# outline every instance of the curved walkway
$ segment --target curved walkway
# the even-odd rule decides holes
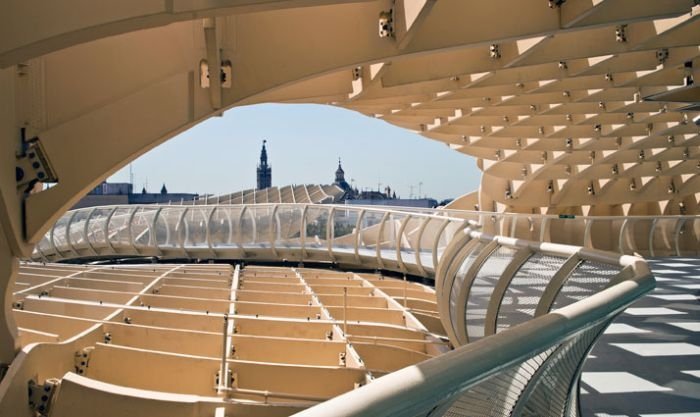
[[[351,207],[339,205],[297,204],[202,205],[193,206],[143,205],[94,207],[70,211],[59,219],[36,247],[33,259],[48,261],[74,258],[136,256],[154,256],[168,258],[216,258],[239,259],[251,258],[264,261],[286,260],[336,262],[372,268],[388,269],[430,278],[434,274],[444,248],[457,231],[469,225],[491,234],[530,240],[565,244],[625,254],[640,254],[644,256],[700,256],[700,216],[563,216],[428,209],[373,207]]]
[[[47,259],[139,255],[266,260],[310,260],[336,262],[434,276],[440,319],[456,351],[398,371],[368,385],[304,411],[301,415],[380,416],[390,410],[391,416],[412,416],[420,414],[459,416],[484,415],[577,415],[579,406],[579,379],[587,354],[612,320],[626,307],[654,287],[654,281],[643,259],[571,246],[514,239],[476,231],[477,223],[443,215],[377,209],[303,205],[199,207],[153,206],[98,208],[71,212],[61,219],[37,248],[37,256]]]
[[[581,382],[582,392],[581,399],[583,415],[598,417],[610,416],[679,417],[700,416],[700,258],[655,258],[647,260],[657,281],[657,288],[647,296],[634,303],[608,327],[586,360]]]
[[[58,221],[36,247],[34,254],[36,260],[52,261],[66,259],[99,257],[152,256],[167,258],[200,258],[249,259],[263,261],[311,261],[334,262],[372,268],[387,269],[428,277],[434,274],[443,251],[455,233],[474,223],[442,213],[430,214],[358,207],[297,204],[264,205],[162,206],[151,205],[86,208],[69,212]]]

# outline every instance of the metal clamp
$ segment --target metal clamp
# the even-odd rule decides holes
[[[33,189],[37,183],[53,183],[58,182],[57,176],[48,159],[47,154],[37,136],[26,140],[26,131],[23,127],[21,130],[21,152],[16,154],[16,185],[18,190],[22,190],[24,194],[29,194]]]
[[[87,371],[89,364],[90,355],[94,348],[95,347],[87,347],[80,350],[75,353],[74,360],[74,364],[76,373],[80,375],[85,375]]]
[[[53,399],[55,393],[60,384],[59,380],[55,378],[49,378],[41,386],[35,381],[31,379],[28,383],[28,406],[40,416],[45,417],[49,415],[49,412]]]

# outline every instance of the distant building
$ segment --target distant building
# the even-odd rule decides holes
[[[338,186],[342,189],[346,191],[353,191],[351,185],[346,182],[344,174],[345,174],[341,164],[341,160],[339,157],[338,162],[338,167],[335,173],[335,180],[334,184]]]
[[[267,153],[266,148],[266,140],[263,140],[262,150],[261,150],[259,166],[258,164],[257,169],[257,189],[260,190],[265,189],[271,187],[271,167],[268,163]]]
[[[257,169],[257,188],[244,190],[229,194],[209,197],[208,199],[201,199],[194,204],[205,204],[213,202],[217,204],[251,204],[284,203],[338,204],[361,205],[373,205],[405,207],[433,208],[439,204],[435,199],[428,198],[406,199],[397,198],[396,192],[388,186],[384,188],[383,192],[378,190],[368,190],[360,191],[347,182],[341,159],[339,158],[333,184],[325,185],[309,184],[303,185],[271,186],[271,169],[267,160],[266,141],[264,141],[260,156],[260,162]]]
[[[178,204],[196,199],[200,195],[191,193],[169,193],[164,183],[159,193],[149,193],[144,186],[140,193],[134,193],[132,183],[114,183],[102,182],[71,208],[75,209],[95,206],[112,205],[147,204],[159,203],[160,204],[165,204],[169,203]]]
[[[384,190],[384,192],[369,190],[359,192],[356,188],[354,190],[351,185],[345,180],[345,173],[342,167],[341,160],[339,157],[338,163],[338,167],[335,173],[335,181],[333,184],[345,191],[343,195],[336,199],[336,203],[340,203],[351,200],[385,200],[396,199],[396,194],[392,192],[391,188],[387,186]]]
[[[397,197],[396,192],[387,185],[383,191],[367,189],[360,191],[347,182],[341,159],[339,158],[333,184],[311,184],[276,186],[271,186],[271,167],[268,163],[266,145],[266,141],[263,141],[257,172],[257,187],[217,196],[209,196],[192,201],[194,197],[189,199],[192,204],[202,205],[207,204],[263,204],[286,203],[329,204],[365,205],[384,206],[426,208],[433,208],[438,206],[437,200],[430,198],[415,198],[404,199]],[[165,186],[160,192],[167,192]]]
[[[338,167],[335,173],[335,180],[334,185],[346,191],[332,202],[335,203],[354,205],[375,205],[405,207],[434,208],[439,204],[435,199],[429,198],[405,199],[397,198],[396,193],[388,186],[384,188],[384,192],[377,190],[371,190],[359,191],[351,187],[345,180],[345,172],[342,167],[340,159],[339,160]]]
[[[430,198],[404,199],[398,198],[385,199],[375,198],[373,199],[361,199],[347,200],[343,203],[350,205],[379,206],[405,207],[426,208],[434,208],[438,206],[437,200]]]

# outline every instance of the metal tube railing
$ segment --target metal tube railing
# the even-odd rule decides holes
[[[431,275],[439,259],[438,251],[440,242],[447,242],[451,233],[467,226],[462,218],[452,218],[440,215],[356,207],[296,204],[276,204],[248,206],[168,206],[166,216],[160,206],[119,206],[97,212],[92,208],[68,212],[48,233],[49,249],[36,252],[36,256],[52,260],[120,255],[129,256],[195,257],[206,258],[219,255],[236,257],[249,252],[259,254],[258,258],[271,260],[304,258],[311,256],[318,260],[333,262],[339,260],[376,268],[390,267],[426,276]],[[421,228],[418,241],[405,236],[407,223],[414,220],[426,223],[441,224],[438,228]],[[353,241],[355,249],[353,254],[342,248],[334,247],[337,213],[346,243]],[[328,220],[323,236],[307,236],[307,225],[321,216],[327,216]],[[432,265],[420,265],[421,241],[432,241]],[[239,218],[237,226],[230,222],[228,230],[213,226],[214,218],[222,217]],[[356,219],[355,229],[349,234],[342,217]],[[311,242],[325,238],[329,246],[325,249]],[[76,239],[65,239],[68,230],[76,230]],[[165,235],[168,241],[164,245],[158,242],[158,235]],[[105,231],[101,235],[92,231],[98,229]],[[262,226],[268,233],[259,234]],[[214,246],[213,240],[224,243]],[[281,224],[283,215],[285,224]],[[89,220],[91,227],[86,227]]]
[[[213,255],[232,259],[252,254],[256,260],[309,259],[391,269],[435,278],[440,319],[457,350],[386,376],[359,389],[302,412],[299,416],[404,416],[427,415],[433,410],[448,410],[456,399],[501,388],[488,386],[491,375],[507,379],[537,362],[535,374],[527,375],[528,387],[506,394],[517,399],[516,409],[523,409],[525,402],[558,385],[566,387],[568,400],[577,393],[578,368],[603,328],[624,308],[655,285],[646,265],[640,258],[575,246],[518,239],[517,217],[503,223],[515,237],[497,236],[476,230],[480,224],[446,214],[331,205],[277,204],[249,206],[168,206],[168,216],[156,210],[153,220],[144,222],[143,208],[130,206],[106,210],[69,213],[48,232],[48,244],[37,256],[58,259],[76,256],[140,255],[209,257]],[[644,222],[660,228],[646,236],[653,251],[654,236],[673,236],[674,252],[681,253],[680,231],[697,220],[688,216]],[[554,268],[545,275],[546,284],[530,288],[535,293],[522,297],[511,296],[530,275],[527,267],[540,266],[542,257],[549,257]],[[592,245],[595,221],[619,221],[620,217],[585,218],[583,243]],[[239,216],[237,232],[215,227],[215,214],[230,218],[235,210]],[[157,234],[172,227],[176,232],[176,244],[157,246]],[[534,294],[538,302],[526,313],[513,300]],[[578,365],[571,374],[553,375],[563,358]],[[560,384],[536,385],[541,378],[559,378]],[[573,287],[586,289],[583,297],[568,295]],[[420,261],[422,250],[431,256],[432,262],[426,266]],[[64,235],[72,230],[85,234],[73,240]],[[470,291],[474,287],[488,285],[491,292]],[[539,222],[554,227],[554,219],[543,217]],[[621,234],[631,229],[632,221],[621,226]],[[105,230],[105,234],[89,236],[91,230]],[[226,242],[213,251],[213,240]],[[517,385],[503,384],[508,391]],[[420,226],[408,228],[413,220]],[[246,212],[252,221],[243,221]],[[97,226],[86,228],[84,221]],[[585,282],[591,276],[602,278]],[[621,246],[619,238],[612,246]],[[418,237],[406,235],[417,231]],[[196,210],[205,217],[194,216]]]
[[[474,216],[488,222],[492,219],[510,219],[508,234],[519,239],[538,235],[533,224],[539,224],[539,237],[555,241],[563,237],[580,245],[595,249],[602,245],[609,249],[631,254],[638,252],[644,255],[696,255],[700,249],[700,231],[696,225],[700,220],[699,216],[641,216],[619,217],[614,216],[563,218],[545,215],[395,209],[349,206],[294,204],[260,204],[252,206],[231,205],[201,206],[167,206],[168,216],[163,215],[159,206],[122,206],[80,209],[66,213],[48,232],[41,250],[36,249],[33,259],[52,260],[123,255],[204,258],[216,256],[237,258],[251,251],[265,260],[312,258],[321,261],[335,262],[340,261],[375,268],[391,268],[424,276],[432,276],[440,259],[440,254],[455,232],[468,226],[479,227],[479,222],[463,219]],[[327,245],[324,251],[311,243],[305,225],[310,223],[308,207],[314,207],[313,216],[325,215],[329,219],[324,235]],[[285,230],[298,230],[299,236],[282,235],[278,210],[283,210],[285,220],[299,225]],[[417,240],[404,237],[406,223],[413,220],[422,222]],[[336,220],[347,243],[354,240],[354,254],[336,245]],[[225,232],[212,227],[213,218],[222,216],[233,219]],[[617,236],[610,236],[611,227],[606,228],[606,234],[595,233],[595,225],[613,226],[615,222],[621,222]],[[348,238],[347,227],[341,220],[349,215],[356,219],[355,228]],[[201,211],[203,227],[195,217],[187,218],[186,212]],[[168,242],[162,246],[156,241],[159,234],[166,236]],[[422,252],[431,254],[432,262],[425,264]],[[176,232],[176,244],[170,244],[171,229]],[[554,233],[560,226],[566,226],[566,233]],[[397,228],[392,219],[405,219]],[[530,225],[524,234],[517,225]],[[370,219],[381,219],[372,229]],[[258,233],[264,223],[268,233]],[[390,241],[382,242],[388,233],[392,235]],[[516,222],[523,216],[528,222]],[[214,251],[213,239],[219,242]]]
[[[446,250],[438,272],[437,281],[442,282],[449,270],[453,274],[457,271],[449,265],[456,261],[463,262],[462,250],[469,247],[468,242],[476,240],[490,243],[483,249],[486,258],[493,256],[492,246],[515,248],[519,252],[510,259],[520,265],[503,272],[498,285],[507,285],[492,298],[498,303],[503,303],[504,290],[523,265],[528,253],[544,254],[565,259],[560,268],[567,271],[567,278],[578,259],[599,263],[621,271],[610,279],[609,285],[581,300],[553,311],[542,314],[504,332],[488,335],[477,342],[464,345],[451,352],[389,374],[365,387],[352,391],[296,414],[295,417],[318,417],[330,415],[341,417],[362,417],[373,416],[412,417],[418,415],[443,415],[457,399],[461,401],[455,415],[476,415],[469,412],[469,403],[482,398],[505,415],[514,410],[522,410],[526,407],[537,407],[538,398],[552,398],[547,394],[559,386],[566,391],[564,404],[546,401],[549,415],[564,415],[578,395],[578,382],[581,366],[588,351],[610,321],[628,305],[654,287],[654,280],[643,260],[635,257],[623,256],[571,246],[526,241],[466,230]],[[578,365],[571,371],[564,371],[562,364],[564,357]],[[438,303],[444,307],[448,293],[438,291]],[[499,396],[515,399],[512,403],[498,401]],[[440,313],[443,321],[449,320],[449,314]],[[498,377],[492,385],[491,377]],[[508,384],[511,379],[519,383]]]

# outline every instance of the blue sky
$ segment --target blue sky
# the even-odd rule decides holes
[[[333,182],[338,158],[342,158],[347,182],[354,178],[354,185],[361,189],[390,186],[402,197],[408,198],[413,185],[413,194],[418,195],[418,186],[422,181],[421,194],[438,199],[453,198],[476,189],[479,183],[480,173],[473,158],[449,149],[445,144],[428,139],[406,130],[355,112],[329,106],[296,104],[292,105],[264,104],[234,108],[226,112],[223,117],[212,118],[179,135],[133,162],[135,188],[139,189],[147,183],[149,191],[158,191],[164,182],[171,192],[188,192],[221,194],[255,187],[255,171],[262,140],[267,139],[269,160],[272,166],[272,184],[278,186],[292,184],[327,184]],[[129,182],[129,172],[127,166],[108,179],[114,182]]]

